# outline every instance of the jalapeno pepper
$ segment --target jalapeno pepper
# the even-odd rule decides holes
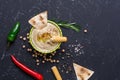
[[[20,24],[21,23],[17,22],[16,23],[10,31],[7,37],[8,44],[9,43],[14,42],[14,40],[15,40],[17,35],[20,30]]]

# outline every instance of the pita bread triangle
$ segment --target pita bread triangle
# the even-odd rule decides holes
[[[75,63],[73,63],[73,68],[74,66],[75,73],[77,77],[77,80],[87,80],[93,75],[94,71],[88,69]]]
[[[48,17],[47,11],[43,11],[45,12],[42,12],[37,15],[33,17],[28,21],[33,27],[37,29],[41,29],[47,26],[47,15]]]

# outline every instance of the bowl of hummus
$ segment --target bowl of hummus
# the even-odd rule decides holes
[[[45,53],[51,53],[59,48],[61,43],[60,42],[56,42],[58,43],[52,41],[52,38],[55,36],[61,36],[62,38],[62,32],[58,25],[54,22],[49,20],[48,21],[47,26],[43,27],[45,28],[40,29],[40,30],[33,27],[30,31],[30,37],[29,35],[30,43],[34,49],[38,51],[38,52]]]

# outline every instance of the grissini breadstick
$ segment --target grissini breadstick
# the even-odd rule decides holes
[[[66,42],[67,41],[67,37],[55,36],[54,36],[50,39],[54,42]]]
[[[54,66],[51,68],[56,78],[56,80],[62,80],[62,78],[56,66]]]

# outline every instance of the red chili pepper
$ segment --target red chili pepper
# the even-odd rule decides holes
[[[11,57],[11,58],[15,65],[19,67],[19,68],[25,72],[38,80],[43,80],[43,76],[40,74],[30,69],[18,61],[16,59],[12,54]]]

